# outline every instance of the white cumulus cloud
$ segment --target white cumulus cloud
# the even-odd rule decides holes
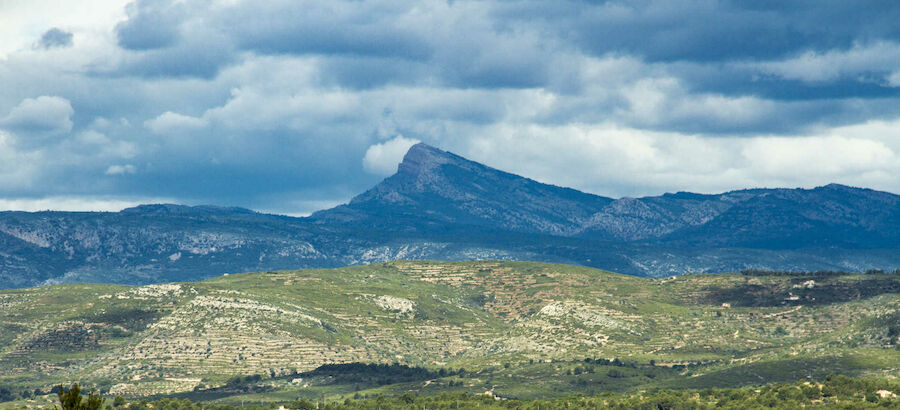
[[[773,178],[786,178],[796,181],[817,181],[821,184],[850,179],[857,179],[867,173],[890,168],[897,158],[894,152],[882,142],[856,138],[852,139],[840,136],[828,136],[826,137],[792,138],[761,138],[750,140],[743,149],[743,154],[752,166],[752,171],[761,177],[756,179]]]
[[[189,130],[195,130],[204,127],[207,122],[203,119],[168,111],[155,118],[145,121],[144,126],[157,134],[166,134]]]
[[[26,98],[9,112],[7,116],[0,122],[0,126],[14,133],[19,137],[19,141],[26,145],[32,142],[44,142],[47,138],[69,133],[74,125],[71,119],[74,111],[69,100],[56,96],[41,96],[36,98]]]
[[[105,172],[106,175],[118,175],[133,174],[136,172],[136,168],[133,165],[127,164],[123,165],[115,165],[109,166]]]
[[[404,137],[399,135],[394,138],[385,142],[372,145],[367,150],[363,159],[363,166],[366,171],[378,175],[390,175],[397,171],[397,167],[410,147],[419,142],[418,140]]]
[[[900,71],[895,71],[887,78],[888,84],[893,87],[900,87]]]

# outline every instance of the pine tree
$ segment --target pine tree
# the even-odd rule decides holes
[[[92,389],[86,401],[82,398],[80,386],[76,382],[71,388],[67,390],[61,385],[58,393],[58,397],[63,410],[99,410],[102,406],[105,399],[98,394]]]

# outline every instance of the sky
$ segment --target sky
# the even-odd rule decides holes
[[[810,187],[838,183],[900,193],[900,2],[893,0],[718,1],[712,0],[552,1],[250,0],[0,0],[0,210],[116,210],[141,203],[166,202],[236,206],[300,216],[342,203],[393,173],[407,148],[420,141],[509,172],[610,197],[641,196],[680,191],[711,193],[754,187]]]

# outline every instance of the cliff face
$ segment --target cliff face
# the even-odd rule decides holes
[[[246,209],[205,206],[145,205],[115,213],[25,212],[0,212],[0,287],[19,287],[50,283],[80,281],[131,283],[135,284],[200,279],[224,273],[307,267],[332,267],[399,259],[508,259],[553,261],[593,266],[631,274],[656,276],[695,272],[731,271],[746,268],[797,269],[859,269],[900,267],[900,195],[833,184],[812,189],[751,189],[712,195],[681,193],[641,198],[610,199],[509,174],[423,144],[413,146],[398,167],[398,172],[345,204],[302,219],[261,214]]]

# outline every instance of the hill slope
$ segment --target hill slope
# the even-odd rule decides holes
[[[114,285],[65,285],[0,291],[0,384],[20,390],[48,389],[57,382],[78,380],[101,387],[104,391],[134,395],[182,392],[218,387],[236,375],[262,375],[273,388],[295,390],[293,373],[309,371],[327,363],[393,362],[430,368],[464,368],[495,380],[498,394],[565,394],[573,389],[628,390],[651,386],[711,387],[740,385],[823,376],[832,372],[873,376],[900,372],[897,344],[900,333],[900,277],[889,275],[834,277],[787,277],[724,275],[692,275],[667,279],[636,278],[583,267],[525,262],[398,262],[338,269],[269,272],[225,276],[202,282],[129,287]],[[657,364],[625,378],[606,368],[589,389],[565,374],[587,358],[618,358],[626,363]],[[549,373],[538,381],[546,391],[521,379],[534,372]],[[671,369],[672,364],[691,364],[690,371]],[[429,388],[447,387],[448,378]]]

